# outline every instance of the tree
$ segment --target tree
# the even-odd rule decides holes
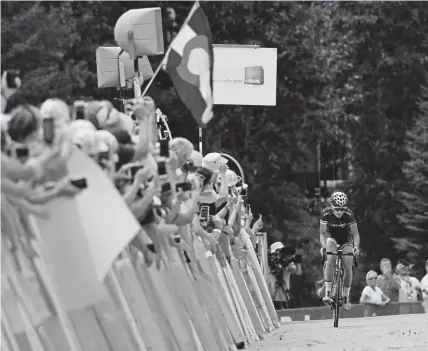
[[[372,260],[380,260],[384,254],[397,257],[392,239],[401,229],[396,217],[400,207],[397,195],[406,182],[402,169],[403,163],[409,159],[403,143],[405,132],[412,124],[417,111],[417,103],[427,64],[425,39],[428,34],[428,27],[424,19],[428,14],[428,7],[420,3],[343,3],[356,13],[354,26],[362,38],[355,53],[354,74],[360,76],[359,89],[362,93],[362,99],[355,101],[347,106],[347,110],[359,118],[348,126],[352,141],[352,161],[355,171],[349,189],[352,205],[358,218],[362,237],[362,245]]]
[[[74,88],[85,84],[86,75],[91,75],[85,61],[78,61],[74,59],[64,60],[69,52],[79,40],[76,30],[76,20],[73,16],[72,8],[69,2],[58,3],[57,7],[47,7],[40,3],[28,3],[24,6],[11,2],[2,2],[2,9],[11,16],[2,17],[2,62],[4,67],[13,66],[20,69],[24,85],[19,95],[28,101],[36,104],[51,96],[58,96],[64,98],[71,98]]]
[[[422,91],[422,96],[419,102],[420,113],[414,125],[406,134],[406,149],[411,159],[406,161],[403,168],[409,183],[408,189],[399,192],[399,197],[402,208],[399,217],[400,223],[407,229],[406,233],[396,236],[393,240],[397,249],[407,255],[411,260],[425,259],[428,251],[428,88],[424,87]]]

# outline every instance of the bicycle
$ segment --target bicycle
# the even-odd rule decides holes
[[[344,271],[342,265],[342,257],[347,256],[354,256],[354,267],[358,266],[354,253],[343,253],[343,248],[350,244],[346,244],[342,245],[337,245],[337,253],[331,252],[329,251],[324,253],[323,258],[325,263],[328,255],[336,255],[335,268],[332,284],[332,302],[330,305],[333,311],[334,328],[338,327],[340,309],[343,305],[343,283]]]

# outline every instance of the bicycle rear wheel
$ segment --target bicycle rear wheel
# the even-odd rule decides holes
[[[333,296],[334,296],[333,315],[334,323],[334,327],[337,328],[338,327],[339,319],[339,315],[341,304],[341,299],[342,279],[342,275],[339,273],[335,276],[334,287],[335,292]]]

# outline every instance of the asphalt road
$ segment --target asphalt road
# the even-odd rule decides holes
[[[409,350],[428,351],[428,314],[405,315],[363,318],[351,318],[339,320],[339,328],[333,328],[333,320],[328,320],[281,323],[281,327],[268,335],[264,340],[250,346],[247,350],[252,351],[298,351],[302,350],[319,351],[377,351],[392,350],[405,351]]]

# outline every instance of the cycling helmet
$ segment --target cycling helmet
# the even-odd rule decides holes
[[[333,193],[330,199],[330,201],[333,207],[344,207],[346,206],[348,202],[348,198],[346,194],[342,192],[337,191]]]

